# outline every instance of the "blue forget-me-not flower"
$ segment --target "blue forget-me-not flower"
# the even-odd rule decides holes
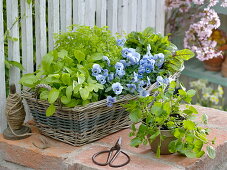
[[[165,58],[163,53],[158,53],[160,54],[156,54],[154,55],[155,61],[155,65],[159,68],[161,68],[165,60],[164,58]]]
[[[100,74],[96,76],[96,79],[99,83],[104,84],[106,83],[106,77]]]
[[[114,78],[114,73],[112,72],[108,75],[107,79],[109,82],[113,80]]]
[[[115,69],[119,71],[124,69],[124,65],[120,62],[117,62],[115,65]]]
[[[107,106],[109,107],[113,106],[113,103],[116,102],[116,97],[108,96],[107,97]]]
[[[150,95],[148,91],[143,89],[143,91],[142,89],[139,93],[140,96],[145,97],[149,96]]]
[[[126,39],[124,38],[120,39],[117,40],[117,45],[120,46],[122,46],[123,47],[126,41]]]
[[[110,65],[110,61],[108,57],[107,56],[103,56],[103,60],[106,61],[108,66]]]
[[[95,76],[96,76],[101,73],[102,69],[100,65],[98,64],[94,64],[92,68],[92,75]]]
[[[137,87],[136,86],[135,84],[126,84],[127,88],[129,88],[129,90],[132,94],[133,93],[135,92]]]
[[[164,80],[162,76],[158,76],[156,79],[156,80],[159,84],[160,85],[164,84],[168,85],[169,84],[169,80],[170,79],[166,78]]]
[[[114,83],[112,84],[112,88],[114,92],[114,93],[118,95],[122,93],[123,87],[119,82]]]

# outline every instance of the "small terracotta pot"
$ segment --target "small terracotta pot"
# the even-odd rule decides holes
[[[161,130],[161,134],[167,137],[161,142],[160,153],[162,155],[166,155],[171,154],[173,153],[169,152],[168,146],[170,142],[176,139],[173,135],[172,135],[170,130]],[[151,150],[156,153],[158,146],[160,142],[160,136],[159,136],[152,142],[153,143],[149,142],[151,147]],[[148,139],[150,136],[151,135],[148,135]]]
[[[209,71],[220,71],[222,66],[222,64],[224,60],[224,58],[222,57],[215,57],[217,58],[213,58],[208,60],[203,61],[205,69]]]
[[[221,72],[223,76],[223,77],[227,77],[227,56],[225,56],[225,60],[222,64]]]
[[[227,44],[219,48],[221,50],[225,52],[224,55],[225,60],[224,61],[222,64],[221,72],[223,76],[223,77],[227,77],[227,51],[226,53],[227,49]]]

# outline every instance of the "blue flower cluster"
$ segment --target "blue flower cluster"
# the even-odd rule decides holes
[[[150,52],[151,48],[150,45],[148,45],[146,54],[142,56],[136,50],[132,48],[124,48],[125,39],[117,39],[117,44],[122,47],[122,57],[123,59],[118,62],[112,67],[110,60],[107,56],[103,56],[103,59],[106,63],[107,68],[103,68],[98,64],[94,64],[92,68],[92,76],[96,77],[96,80],[101,84],[105,85],[106,89],[107,88],[111,87],[113,94],[118,95],[122,94],[123,90],[129,93],[134,94],[138,94],[145,97],[149,96],[149,92],[146,90],[151,84],[150,76],[153,74],[158,72],[162,67],[165,61],[165,56],[161,53],[152,55]],[[170,80],[158,76],[156,80],[159,85],[168,84]],[[116,100],[116,97],[109,96],[107,98],[107,105],[111,107]],[[126,73],[129,74],[131,75],[126,75]]]
[[[162,84],[168,85],[170,82],[171,81],[167,78],[163,78],[162,76],[158,76],[156,79],[156,82],[160,85],[164,85]]]

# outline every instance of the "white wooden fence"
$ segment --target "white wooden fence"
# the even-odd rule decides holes
[[[53,33],[57,33],[60,31],[67,31],[66,27],[72,24],[76,24],[94,26],[92,25],[103,26],[107,25],[113,33],[119,32],[117,33],[136,31],[140,31],[149,26],[155,28],[156,32],[164,33],[164,0],[36,0],[32,3],[28,4],[28,0],[0,0],[0,133],[6,125],[4,114],[4,111],[6,95],[5,79],[4,48],[7,49],[4,45],[4,34],[8,29],[10,36],[18,39],[18,41],[14,41],[8,40],[8,60],[21,62],[25,70],[23,70],[22,74],[32,72],[34,71],[33,61],[35,56],[36,67],[40,63],[42,56],[54,48],[54,44]],[[21,88],[18,82],[22,73],[18,68],[11,68],[9,82],[16,84],[18,93]],[[2,19],[5,11],[3,11],[3,3],[6,3],[6,10],[7,20]],[[7,29],[4,30],[4,22],[7,22]]]

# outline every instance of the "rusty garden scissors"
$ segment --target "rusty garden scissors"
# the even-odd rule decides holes
[[[125,152],[121,151],[121,146],[122,140],[121,136],[117,141],[115,145],[109,150],[99,152],[93,155],[92,158],[93,162],[98,165],[103,166],[109,165],[111,167],[118,168],[116,167],[121,167],[126,165],[130,162],[130,158]],[[120,153],[124,154],[126,156],[127,160],[127,161],[123,163],[118,165],[114,165],[113,163],[116,158]],[[97,156],[101,156],[99,155],[104,154],[107,153],[108,153],[107,159],[105,163],[102,163],[98,162],[95,160]]]

